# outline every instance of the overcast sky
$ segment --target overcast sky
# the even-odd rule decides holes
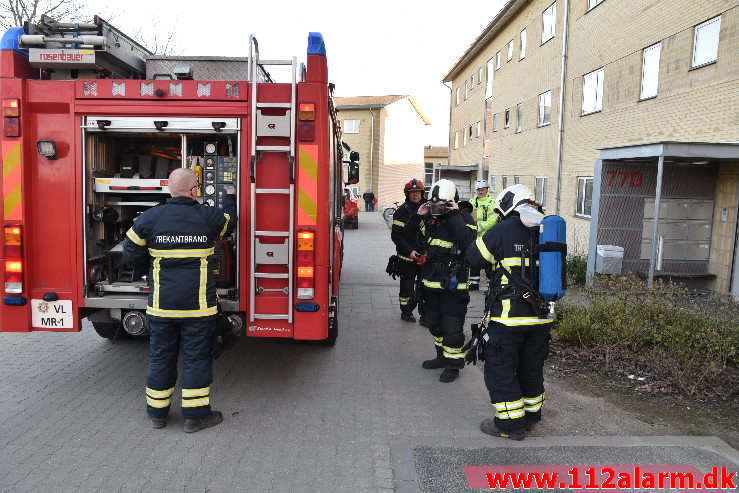
[[[448,146],[449,90],[440,82],[443,77],[500,9],[506,0],[468,0],[460,2],[442,2],[414,0],[329,1],[291,0],[201,1],[104,0],[92,3],[103,18],[114,11],[112,23],[127,34],[142,28],[144,36],[156,31],[163,35],[174,29],[176,45],[181,55],[246,56],[248,52],[248,36],[253,33],[259,41],[260,56],[265,59],[287,59],[296,55],[299,61],[305,61],[308,31],[320,31],[325,38],[329,67],[329,80],[336,84],[337,96],[384,95],[410,95],[416,100],[432,124],[429,128],[428,144]]]

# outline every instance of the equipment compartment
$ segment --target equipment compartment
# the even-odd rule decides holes
[[[128,230],[139,215],[150,208],[163,203],[170,197],[167,179],[171,171],[180,167],[191,168],[201,182],[197,198],[202,204],[218,207],[225,193],[224,185],[235,185],[238,191],[238,121],[229,121],[232,131],[215,133],[208,119],[186,119],[182,129],[168,128],[166,132],[153,131],[149,128],[136,129],[124,119],[104,119],[107,117],[88,117],[83,125],[84,153],[84,215],[85,295],[88,300],[105,296],[108,301],[118,298],[129,303],[127,307],[143,308],[148,291],[148,271],[123,265],[122,248]],[[216,277],[219,295],[226,299],[236,300],[236,231],[231,237],[217,241],[214,258],[211,264]]]

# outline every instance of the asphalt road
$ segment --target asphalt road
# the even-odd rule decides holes
[[[713,466],[739,471],[739,453],[717,438],[676,436],[676,430],[664,423],[644,421],[637,410],[622,409],[557,382],[548,384],[543,423],[523,442],[492,438],[479,431],[479,420],[492,415],[479,366],[466,368],[455,383],[438,383],[439,370],[422,370],[420,361],[433,355],[433,340],[422,326],[399,321],[396,284],[383,271],[392,249],[388,231],[379,213],[361,213],[359,230],[348,230],[341,290],[339,339],[333,348],[287,342],[245,339],[216,362],[211,395],[213,407],[226,415],[222,425],[193,434],[183,434],[176,400],[167,428],[153,431],[145,415],[143,390],[147,355],[146,341],[120,341],[114,344],[98,337],[89,324],[78,334],[0,333],[0,492],[62,492],[66,491],[179,492],[321,492],[350,491],[447,492],[472,491],[464,467],[471,466],[634,464],[677,464],[708,472]],[[469,312],[470,322],[482,311],[481,294],[474,293]]]

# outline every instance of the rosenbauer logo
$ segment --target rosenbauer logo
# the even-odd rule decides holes
[[[724,467],[712,467],[710,472],[704,474],[694,466],[676,465],[636,465],[562,466],[530,465],[532,466],[469,466],[464,469],[470,487],[500,490],[523,489],[593,491],[662,490],[728,492],[737,490],[737,472]]]
[[[79,62],[83,61],[83,55],[79,53],[40,53],[39,56],[41,61],[54,61],[75,62]]]

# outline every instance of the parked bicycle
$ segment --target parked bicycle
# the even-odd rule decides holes
[[[394,207],[387,207],[383,212],[383,217],[387,223],[388,222],[391,221],[394,214],[400,202],[396,201],[394,203]]]

